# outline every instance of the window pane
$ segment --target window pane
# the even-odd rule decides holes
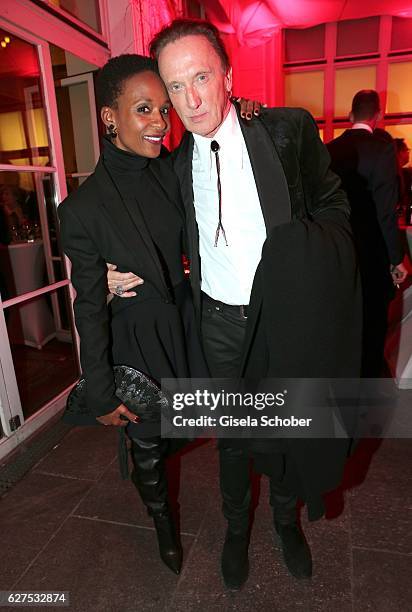
[[[412,48],[412,19],[397,17],[393,17],[392,22],[392,27],[391,50],[401,50],[408,49]]]
[[[12,34],[0,29],[0,38],[7,46],[1,47],[0,62],[0,163],[22,165],[51,165],[47,123],[41,83],[39,61],[36,47]]]
[[[366,67],[337,69],[335,75],[335,116],[346,116],[350,113],[353,96],[361,89],[376,89],[376,66],[368,66]]]
[[[337,56],[346,56],[359,55],[377,52],[378,48],[379,34],[379,18],[373,17],[367,19],[355,20],[346,20],[338,22],[337,27]]]
[[[389,64],[388,73],[387,105],[386,112],[389,113],[401,113],[412,112],[412,62],[401,62]]]
[[[345,132],[347,128],[337,128],[333,130],[333,137],[334,139],[338,137],[343,133]]]
[[[0,290],[3,301],[38,289],[55,282],[51,256],[61,258],[57,232],[58,225],[56,214],[53,176],[45,173],[15,172],[0,172]]]
[[[75,381],[78,376],[78,368],[76,362],[73,338],[70,322],[66,328],[62,323],[62,312],[69,312],[68,289],[64,287],[49,294],[43,295],[28,302],[4,309],[9,338],[18,386],[25,418],[31,415]]]
[[[385,126],[386,131],[390,133],[393,138],[404,138],[409,148],[412,149],[412,124],[402,124],[398,125],[389,125]]]
[[[79,2],[79,0],[48,0],[50,3],[63,9],[80,21],[86,24],[94,30],[101,33],[101,27],[99,9],[99,4],[98,0],[84,0]]]
[[[323,114],[323,101],[324,75],[324,71],[309,71],[311,72],[292,73],[285,75],[285,105],[293,107],[302,107],[310,111],[315,116],[320,118]]]
[[[315,59],[319,59],[324,57],[324,48],[325,26],[321,25],[312,28],[302,29],[295,29],[285,30],[285,61],[290,62]]]

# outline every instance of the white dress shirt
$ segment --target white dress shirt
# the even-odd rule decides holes
[[[204,292],[214,299],[233,305],[249,304],[254,274],[261,257],[262,246],[266,238],[266,228],[249,157],[235,109],[232,105],[229,113],[213,138],[208,138],[194,134],[194,146],[192,164],[192,170],[195,212],[199,231],[199,247],[202,274],[201,287]],[[211,143],[214,139],[220,146],[219,152],[222,199],[222,224],[226,234],[227,246],[221,230],[217,246],[215,246],[215,237],[219,219],[219,204],[215,153],[211,152]]]

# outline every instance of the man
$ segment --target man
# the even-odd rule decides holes
[[[340,176],[351,206],[351,220],[359,259],[363,294],[363,330],[362,375],[369,378],[381,377],[384,360],[384,344],[387,327],[387,319],[389,303],[394,294],[394,283],[398,284],[404,281],[407,275],[407,271],[403,263],[403,252],[397,223],[396,208],[398,197],[396,155],[393,141],[389,142],[374,132],[377,123],[381,117],[379,95],[375,90],[360,90],[353,98],[350,118],[353,126],[327,145],[332,159],[331,168]]]
[[[328,171],[329,159],[310,114],[298,109],[266,109],[259,120],[253,120],[246,126],[240,123],[235,107],[230,102],[232,75],[227,53],[216,29],[209,23],[178,19],[160,32],[152,41],[151,48],[175,109],[187,130],[179,147],[174,153],[174,168],[179,177],[185,206],[191,281],[206,356],[212,377],[317,376],[336,374],[337,369],[328,370],[326,364],[333,362],[338,347],[330,340],[341,341],[335,327],[342,315],[346,337],[356,338],[356,312],[358,301],[346,288],[356,286],[355,263],[348,222],[349,206],[336,176]],[[264,471],[269,475],[275,527],[280,538],[287,567],[295,577],[310,577],[312,572],[310,551],[296,520],[297,493],[307,501],[310,519],[322,516],[321,492],[338,485],[347,446],[318,444],[315,448],[309,444],[289,454],[281,444],[269,444],[269,452],[258,455]],[[233,440],[222,440],[220,446],[220,478],[224,515],[229,523],[220,564],[226,587],[239,589],[248,577],[248,538],[250,493],[248,448]],[[111,272],[108,286],[121,286],[121,291],[128,291],[139,283],[138,277]],[[334,251],[339,253],[338,242],[343,243],[342,274],[336,282]],[[356,357],[351,343],[342,338],[342,354]],[[342,294],[345,299],[335,298],[339,313],[335,315],[329,305],[330,297]],[[317,332],[321,335],[320,345],[325,349],[320,357],[314,354]],[[286,344],[277,352],[277,342]],[[304,316],[306,306],[309,310],[309,320]],[[337,375],[348,375],[340,368]],[[308,271],[306,282],[304,265]]]

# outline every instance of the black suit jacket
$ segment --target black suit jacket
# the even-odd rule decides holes
[[[360,297],[356,260],[349,220],[349,205],[345,194],[340,188],[340,180],[329,168],[330,159],[326,148],[321,141],[313,118],[304,109],[264,109],[260,118],[247,123],[240,123],[250,158],[268,235],[262,251],[262,258],[255,275],[250,304],[241,374],[246,378],[257,380],[267,377],[326,377],[357,376],[359,369],[360,341]],[[286,462],[285,483],[308,503],[310,519],[318,518],[324,512],[320,494],[339,485],[348,447],[347,440],[292,440],[284,447],[291,460]],[[174,166],[180,180],[187,221],[188,251],[191,262],[191,280],[197,308],[200,314],[200,269],[198,238],[194,207],[191,166],[194,140],[191,134],[186,134],[174,157]],[[255,468],[270,475],[272,467],[270,453],[279,451],[278,440],[241,440],[255,455]]]
[[[113,314],[136,303],[155,296],[168,303],[171,299],[158,254],[143,216],[137,203],[123,200],[100,158],[94,172],[77,191],[68,196],[58,207],[63,248],[72,263],[71,279],[77,294],[74,304],[76,324],[81,340],[80,351],[82,368],[87,380],[87,404],[96,416],[107,414],[119,405],[119,399],[114,395],[115,390],[112,371],[109,311],[106,304],[107,284],[107,273],[106,262],[115,262],[121,272],[133,271],[146,280],[135,297],[123,300],[115,296],[109,306]],[[179,207],[181,201],[178,182],[167,160],[151,160],[147,172],[153,189],[159,193],[159,197],[170,199],[170,206]]]
[[[304,219],[313,220],[320,219],[325,220],[329,219],[349,230],[349,205],[345,194],[340,188],[340,179],[329,170],[330,159],[328,153],[319,136],[317,127],[311,115],[303,109],[274,108],[262,110],[260,117],[249,122],[239,121],[250,158],[260,202],[266,226],[267,236],[276,227],[294,220]],[[192,159],[194,140],[191,133],[186,132],[179,147],[173,152],[174,167],[179,179],[186,213],[187,247],[191,271],[190,276],[196,310],[200,313],[200,290],[201,268],[199,254],[198,231],[193,200],[192,169]]]
[[[397,265],[402,261],[403,254],[395,211],[398,197],[396,159],[394,145],[363,129],[349,129],[327,145],[332,160],[331,167],[341,178],[343,187],[347,193],[351,207],[351,219],[364,282],[375,280],[391,285],[391,279],[389,273],[390,264]]]

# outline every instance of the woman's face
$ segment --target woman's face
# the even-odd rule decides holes
[[[119,148],[149,158],[156,158],[160,153],[163,140],[170,128],[170,112],[171,104],[163,82],[158,75],[150,71],[145,71],[132,76],[123,83],[123,89],[117,100],[116,108],[103,107],[102,112],[102,118],[105,124],[115,124],[117,135],[113,142]]]

